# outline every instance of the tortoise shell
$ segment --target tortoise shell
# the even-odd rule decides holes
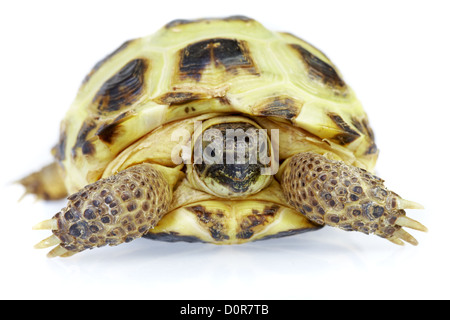
[[[329,59],[315,47],[292,34],[270,31],[253,19],[239,16],[224,19],[178,20],[170,22],[153,35],[128,41],[96,64],[84,79],[74,102],[62,123],[59,142],[54,149],[55,156],[64,169],[65,183],[69,192],[73,192],[113,172],[106,167],[125,149],[157,128],[169,123],[213,113],[226,113],[251,116],[260,121],[275,121],[279,127],[297,131],[308,138],[311,145],[320,145],[322,150],[331,149],[333,154],[349,163],[369,170],[373,169],[378,153],[366,114],[351,88],[345,83],[341,74]],[[300,147],[298,141],[281,136],[280,155],[281,159],[296,153]]]

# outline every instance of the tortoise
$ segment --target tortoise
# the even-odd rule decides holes
[[[426,231],[426,227],[406,215],[405,209],[422,209],[422,205],[404,199],[384,186],[384,181],[373,173],[379,152],[367,116],[355,94],[326,55],[314,46],[290,33],[270,31],[253,19],[243,16],[192,20],[174,20],[152,35],[128,41],[96,64],[84,79],[74,102],[61,123],[59,140],[52,150],[54,162],[22,179],[26,192],[45,200],[67,198],[67,205],[50,219],[37,224],[33,229],[50,229],[53,235],[37,244],[36,248],[54,247],[47,255],[67,257],[91,248],[127,243],[137,238],[222,244],[237,244],[292,235],[320,229],[325,225],[379,236],[401,246],[405,241],[414,245],[419,243],[403,227]]]

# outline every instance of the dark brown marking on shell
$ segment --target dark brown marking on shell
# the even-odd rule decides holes
[[[83,155],[93,155],[95,152],[95,148],[94,144],[90,141],[88,140],[83,143],[81,147],[81,152],[82,150]]]
[[[361,120],[360,120],[356,118],[352,118],[352,123],[359,131],[365,135],[370,139],[372,143],[369,146],[365,152],[366,155],[376,154],[379,151],[375,142],[375,137],[372,129],[369,124],[367,119],[365,118]]]
[[[324,84],[330,86],[335,89],[341,90],[345,88],[346,86],[345,82],[341,78],[336,71],[333,66],[325,62],[313,54],[309,51],[298,44],[290,44],[290,46],[298,52],[302,58],[308,69],[310,77],[311,77],[320,81]]]
[[[257,115],[264,116],[270,116],[283,118],[288,120],[292,120],[293,118],[297,117],[301,106],[292,99],[288,97],[274,97],[276,98],[271,98],[265,101],[260,105],[253,108],[253,112]]]
[[[359,120],[356,118],[352,118],[352,124],[362,133],[366,135],[372,140],[374,140],[375,139],[373,131],[370,126],[367,119],[365,118],[361,120]]]
[[[180,241],[192,243],[201,242],[206,242],[202,240],[201,239],[194,236],[181,235],[180,233],[172,231],[169,232],[151,233],[147,233],[143,235],[143,238],[154,240],[169,242],[180,242]]]
[[[370,145],[367,149],[364,154],[367,155],[376,154],[378,152],[378,148],[376,144],[374,143]]]
[[[65,160],[66,156],[65,155],[65,151],[67,143],[67,134],[65,131],[61,131],[58,143],[53,147],[52,151],[55,158],[59,163],[61,163]]]
[[[262,213],[258,212],[257,210],[253,210],[253,214],[245,216],[239,225],[236,235],[236,238],[241,239],[248,239],[252,237],[256,231],[255,228],[265,225],[271,222],[276,214],[280,208],[278,205],[272,205],[271,207],[267,206],[264,208]]]
[[[335,135],[335,136],[331,138],[336,141],[341,145],[345,145],[350,143],[360,137],[360,134],[356,131],[350,127],[350,125],[345,122],[339,115],[333,113],[329,113],[328,115],[335,124],[341,129],[345,131],[345,132]]]
[[[219,102],[223,105],[231,105],[231,103],[227,96],[222,96],[224,97],[219,97],[217,98]]]
[[[245,16],[239,15],[233,15],[235,16],[231,16],[224,18],[205,18],[192,20],[182,19],[177,19],[170,22],[165,25],[165,28],[168,29],[182,25],[201,22],[207,22],[219,20],[228,21],[240,21],[247,22],[252,21],[254,20],[250,18]]]
[[[211,49],[209,48],[211,40],[206,40],[204,41],[198,42],[190,45],[180,51],[180,61],[179,70],[183,77],[187,77],[192,78],[198,81],[201,79],[201,74],[203,70],[211,61]]]
[[[89,80],[95,72],[101,68],[101,66],[115,55],[127,48],[130,43],[134,41],[135,40],[129,40],[125,42],[115,50],[99,61],[97,62],[91,70],[85,77],[82,83],[82,85],[83,85],[89,81]]]
[[[269,216],[273,217],[277,213],[280,208],[278,205],[274,205],[270,206],[265,206],[265,207],[262,214],[266,216]]]
[[[154,99],[155,102],[159,104],[178,105],[190,102],[196,100],[198,100],[208,98],[208,96],[204,94],[200,93],[184,92],[169,92],[165,94]]]
[[[230,39],[218,39],[211,42],[210,46],[212,47],[213,59],[216,66],[220,64],[224,65],[226,67],[227,71],[236,67],[243,68],[254,68],[254,65],[249,53],[246,42],[242,40]]]
[[[77,149],[81,149],[83,154],[87,155],[92,154],[96,151],[93,145],[87,138],[90,132],[95,129],[97,123],[93,120],[86,120],[82,125],[77,135],[77,138],[75,144],[72,149],[72,157],[74,157],[75,158],[77,153]]]
[[[98,91],[93,100],[93,103],[97,104],[97,108],[100,113],[106,113],[120,110],[124,107],[129,106],[137,100],[144,93],[145,75],[148,65],[148,61],[144,59],[135,59],[129,62],[114,75],[106,81]]]
[[[209,231],[211,235],[214,240],[219,241],[228,240],[229,238],[226,232],[223,222],[224,216],[220,210],[215,213],[207,210],[204,206],[200,205],[193,205],[195,206],[186,207],[186,209],[194,213],[197,217],[200,223],[204,225]]]
[[[122,134],[123,132],[123,128],[122,126],[123,122],[124,122],[130,118],[130,113],[128,112],[124,112],[117,117],[110,123],[106,123],[101,126],[100,127],[97,131],[96,134],[99,138],[102,141],[106,143],[111,144],[115,142],[116,138]]]
[[[203,70],[210,64],[214,63],[216,67],[220,65],[224,66],[227,72],[236,73],[238,69],[244,69],[252,74],[257,74],[256,70],[245,41],[241,40],[221,38],[214,38],[197,42],[189,45],[179,52],[180,57],[179,70],[181,78],[191,78],[197,81],[201,80]]]

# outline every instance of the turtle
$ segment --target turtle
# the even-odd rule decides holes
[[[67,198],[67,205],[51,218],[35,225],[32,229],[51,230],[52,234],[37,244],[35,248],[51,248],[48,257],[68,257],[88,249],[122,244],[140,238],[173,242],[180,241],[219,244],[239,244],[294,235],[328,226],[375,235],[399,245],[419,243],[403,227],[426,231],[426,226],[406,216],[406,209],[424,209],[419,203],[407,200],[385,187],[384,180],[375,175],[374,168],[379,153],[368,117],[360,102],[337,68],[325,54],[308,42],[290,33],[270,31],[256,20],[245,16],[171,21],[152,35],[127,41],[92,67],[82,82],[74,101],[60,125],[59,139],[52,150],[53,162],[20,180],[27,193],[44,200]]]

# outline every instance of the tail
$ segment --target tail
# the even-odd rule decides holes
[[[54,200],[61,199],[67,196],[67,191],[64,183],[60,166],[55,162],[43,167],[41,170],[34,172],[27,176],[17,181],[17,182],[25,187],[25,192],[21,199],[28,194],[32,194],[36,195],[37,199],[42,200]]]

